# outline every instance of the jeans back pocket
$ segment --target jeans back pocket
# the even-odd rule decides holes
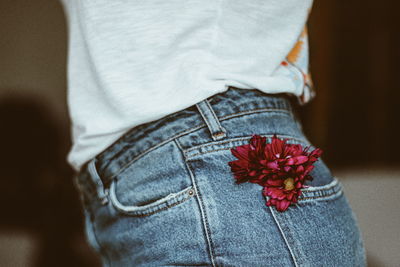
[[[342,194],[343,194],[343,187],[341,183],[337,177],[332,177],[332,181],[330,183],[320,186],[311,186],[302,190],[302,194],[299,196],[298,201],[300,203],[304,203],[318,201],[334,200]]]

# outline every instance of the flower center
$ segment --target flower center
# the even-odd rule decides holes
[[[294,183],[294,179],[292,178],[288,178],[283,181],[283,182],[285,186],[286,191],[287,190],[291,190],[295,188]]]

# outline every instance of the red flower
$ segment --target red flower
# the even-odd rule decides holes
[[[296,203],[298,198],[301,194],[301,189],[306,187],[304,184],[306,180],[313,180],[309,174],[314,167],[313,164],[322,155],[322,150],[318,148],[310,152],[308,151],[310,147],[303,148],[300,144],[287,144],[287,139],[283,140],[278,138],[274,135],[270,144],[266,144],[266,137],[262,137],[258,135],[253,135],[249,144],[244,145],[231,149],[232,154],[239,159],[228,163],[236,179],[236,183],[240,183],[247,182],[256,183],[264,187],[262,192],[264,196],[269,196],[266,206],[275,206],[278,211],[285,211],[291,203]]]

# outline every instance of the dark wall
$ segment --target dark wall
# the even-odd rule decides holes
[[[400,96],[400,69],[398,65],[400,41],[400,36],[398,28],[398,10],[394,1],[383,1],[379,2],[368,0],[336,1],[315,1],[309,22],[310,30],[311,68],[318,96],[311,104],[304,109],[302,115],[306,130],[310,138],[325,149],[325,158],[334,166],[342,167],[396,164],[400,162],[399,145],[396,139],[399,132],[399,119],[398,100]]]

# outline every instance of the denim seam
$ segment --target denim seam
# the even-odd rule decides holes
[[[140,210],[126,210],[134,206],[126,206],[119,201],[117,197],[115,192],[115,188],[109,191],[113,192],[109,196],[114,200],[111,200],[112,204],[117,211],[122,214],[128,215],[134,217],[143,217],[148,216],[173,207],[186,201],[195,195],[189,195],[189,191],[194,188],[191,186],[186,188],[172,197],[168,199],[167,195],[162,202],[158,203],[154,206],[150,206],[151,204],[147,207]],[[173,203],[168,204],[169,199]],[[183,198],[179,200],[182,195]],[[160,206],[165,205],[162,207]],[[140,208],[140,206],[137,207]]]
[[[106,252],[106,251],[99,241],[96,233],[97,231],[94,223],[94,219],[93,221],[91,217],[90,219],[91,223],[90,224],[91,230],[94,238],[97,246],[99,247],[100,251],[100,254],[103,261],[103,262],[107,262],[107,266],[111,266],[111,258],[110,260]],[[105,252],[103,253],[101,253],[101,252]]]
[[[271,112],[277,112],[284,113],[290,115],[289,111],[285,109],[274,109],[265,108],[261,109],[256,109],[238,112],[232,113],[228,115],[222,116],[218,119],[221,121],[241,116],[250,115],[254,113]],[[187,129],[177,133],[177,134],[166,140],[167,141],[169,141],[177,137],[179,137],[186,134],[204,127],[208,127],[206,123],[203,123],[196,126]],[[144,154],[148,152],[149,149],[150,151],[152,147],[147,150],[146,150],[137,156],[138,157],[142,154]],[[108,160],[110,161],[112,160],[116,157],[113,157]]]
[[[196,126],[188,129],[177,134],[151,147],[139,154],[137,156],[130,160],[114,174],[107,179],[113,180],[111,179],[113,179],[118,175],[124,171],[130,164],[139,159],[148,153],[157,148],[169,142],[174,140],[176,138],[180,137],[193,131],[207,126],[205,124],[201,124],[201,125]]]
[[[271,206],[269,206],[270,211],[274,220],[275,221],[282,236],[290,253],[294,263],[296,267],[300,267],[299,266],[297,262],[296,258],[293,251],[285,234],[277,218],[276,217],[274,212]]]
[[[213,267],[216,267],[214,255],[215,255],[213,242],[212,241],[210,234],[210,230],[207,216],[202,198],[202,196],[197,186],[196,180],[194,175],[188,163],[187,162],[185,155],[181,146],[178,140],[174,138],[174,141],[180,150],[185,161],[185,165],[188,171],[192,181],[193,187],[195,191],[195,194],[199,204],[200,214],[201,212],[202,222],[204,227],[205,235],[209,249],[210,256],[211,262]]]
[[[307,190],[307,189],[301,191],[305,194],[310,193],[310,194],[315,193],[320,194],[322,195],[308,196],[305,197],[299,196],[298,201],[306,200],[311,199],[323,199],[332,196],[336,195],[339,196],[343,193],[342,186],[338,181],[328,187],[319,186],[313,187],[316,190],[312,189],[308,191]],[[330,192],[329,193],[325,193],[328,192]],[[333,191],[331,192],[328,191]]]
[[[89,209],[89,204],[88,197],[86,194],[86,189],[83,188],[78,176],[75,176],[74,180],[73,180],[78,192],[79,197],[84,218],[84,226],[85,236],[86,243],[90,245],[92,250],[94,250],[99,255],[103,262],[107,262],[107,265],[110,266],[110,258],[109,260],[105,253],[101,253],[104,249],[98,240],[95,229],[94,223],[92,219],[93,216],[92,213]],[[93,237],[90,239],[89,234]],[[92,244],[91,240],[92,241],[96,244]],[[91,234],[87,232],[90,230]]]
[[[107,179],[111,180],[114,178],[133,162],[144,156],[146,154],[160,146],[164,144],[177,138],[190,133],[196,130],[200,129],[204,127],[207,127],[207,124],[203,123],[193,127],[180,132],[173,136],[153,146],[142,152],[135,157],[129,161],[114,174],[108,178]],[[256,111],[256,113],[261,112],[259,113],[266,111],[278,111],[284,113],[290,114],[287,110],[281,109],[253,109],[255,110],[251,110],[243,112],[234,113],[221,117],[220,118],[220,122],[221,121],[241,116],[250,115],[252,114],[252,111]],[[115,158],[111,158],[109,161],[113,160]],[[294,139],[296,138],[291,138]]]
[[[265,108],[259,108],[261,109],[255,109],[233,113],[232,113],[228,115],[222,116],[218,119],[223,120],[228,119],[244,115],[247,115],[255,113],[270,112],[278,112],[288,114],[290,114],[290,111],[286,109]]]
[[[164,142],[170,141],[176,137],[178,137],[187,133],[187,132],[189,133],[193,131],[207,126],[205,123],[204,123],[197,125],[193,127],[189,128],[179,132],[173,136],[156,145],[152,147],[151,147],[140,154],[138,155],[144,154],[150,150],[154,147],[156,147],[160,145]],[[109,161],[114,160],[117,155],[122,153],[127,149],[127,146],[126,146],[114,156],[109,159]],[[124,151],[122,151],[123,149]]]
[[[128,212],[120,211],[119,212],[125,215],[127,215],[133,217],[146,217],[160,212],[168,209],[185,202],[191,198],[191,196],[190,196],[181,200],[170,205],[156,210],[151,212],[144,212],[141,214],[132,214]]]
[[[89,208],[89,201],[87,200],[88,196],[86,195],[84,190],[81,185],[80,182],[76,176],[75,183],[76,185],[79,193],[80,199],[82,206],[85,221],[84,222],[85,238],[87,243],[91,245],[91,248],[95,250],[100,256],[103,262],[107,264],[107,266],[111,266],[110,264],[110,260],[107,255],[106,253],[101,253],[105,251],[103,247],[99,241],[96,232],[96,228],[94,224],[93,215]],[[92,238],[90,240],[89,234]],[[90,233],[87,232],[90,231]],[[94,242],[94,244],[91,243]]]
[[[300,198],[299,196],[298,201],[313,199],[323,199],[327,198],[331,196],[333,196],[337,194],[339,196],[341,195],[341,191],[336,191],[338,192],[333,192],[333,193],[321,196],[316,196],[310,197]]]
[[[181,200],[170,205],[159,209],[151,212],[140,214],[128,214],[129,216],[136,217],[144,217],[152,215],[168,209],[178,205],[185,202],[191,198],[191,196],[190,196]]]
[[[231,149],[232,148],[228,148],[216,149],[204,152],[199,152],[199,153],[188,156],[187,155],[187,153],[191,152],[192,150],[196,150],[204,147],[211,146],[220,145],[232,142],[250,140],[251,137],[248,137],[244,138],[237,138],[226,140],[225,140],[221,142],[210,144],[205,144],[193,147],[184,151],[185,155],[186,156],[189,158],[195,157],[196,156],[214,152],[216,151],[227,150]],[[296,141],[302,143],[304,143],[305,142],[301,139],[289,136],[281,135],[277,135],[278,137],[283,138],[287,138],[287,139]],[[261,134],[261,136],[270,137],[270,138],[274,136],[271,134],[272,135]]]
[[[340,187],[342,186],[340,182],[337,177],[333,176],[333,180],[329,183],[325,185],[321,186],[316,186],[319,188],[317,189],[318,191],[322,190],[326,191],[327,190],[331,190],[331,189],[336,187]],[[310,192],[310,193],[314,192],[316,187],[314,186],[309,186],[302,191],[305,192]]]

